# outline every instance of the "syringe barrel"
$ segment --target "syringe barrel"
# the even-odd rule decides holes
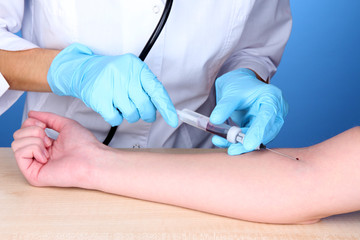
[[[195,112],[188,109],[185,109],[181,110],[177,110],[177,114],[178,114],[180,120],[190,125],[203,130],[206,131],[206,128],[209,121],[209,118],[205,116]]]
[[[235,126],[231,126],[226,124],[212,124],[207,116],[205,116],[195,112],[188,109],[184,109],[182,110],[177,110],[178,115],[180,120],[190,125],[211,133],[222,137],[226,139],[230,142],[233,143],[242,142],[244,135],[239,127]]]
[[[212,124],[209,119],[209,117],[200,114],[195,112],[188,109],[181,110],[176,110],[180,120],[190,125],[203,130],[222,137],[226,139],[232,143],[243,143],[245,135],[242,131],[240,127],[236,126],[232,126],[225,124]],[[256,150],[262,148],[266,149],[265,145],[262,144],[255,149]]]

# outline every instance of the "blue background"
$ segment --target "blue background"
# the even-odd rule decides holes
[[[315,144],[352,127],[360,124],[360,33],[360,16],[357,12],[360,8],[360,0],[350,0],[338,1],[332,0],[292,0],[291,4],[293,16],[293,30],[277,73],[271,82],[281,88],[289,104],[290,109],[283,128],[277,138],[267,146],[273,147],[301,147]],[[0,147],[7,147],[11,144],[13,132],[20,127],[24,99],[24,95],[15,105],[0,117]]]

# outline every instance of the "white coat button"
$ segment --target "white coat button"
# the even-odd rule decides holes
[[[153,7],[153,11],[156,15],[157,14],[160,12],[160,9],[158,5],[154,5]]]

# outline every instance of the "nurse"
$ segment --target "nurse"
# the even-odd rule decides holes
[[[290,34],[292,24],[289,0],[216,1],[175,1],[164,29],[144,62],[137,57],[157,24],[164,7],[164,2],[159,0],[110,1],[81,0],[77,1],[9,0],[0,2],[0,73],[0,113],[6,111],[24,91],[28,91],[24,112],[24,120],[30,110],[47,111],[74,119],[87,128],[101,141],[105,138],[111,126],[120,125],[109,146],[116,147],[178,147],[187,148],[219,146],[228,148],[228,154],[235,155],[254,150],[261,143],[265,144],[273,139],[280,130],[287,112],[287,105],[280,90],[269,82],[275,72]],[[184,124],[179,125],[175,109],[187,108],[209,116],[213,124],[220,124],[229,119],[244,128],[247,133],[243,144],[232,144],[219,137],[213,137]],[[14,35],[21,29],[23,38]],[[47,132],[53,139],[57,132]]]

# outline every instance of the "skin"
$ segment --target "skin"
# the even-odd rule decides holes
[[[51,64],[56,55],[61,51],[57,50],[36,48],[22,51],[10,51],[0,50],[0,71],[10,86],[10,89],[17,90],[27,91],[46,92],[51,92],[50,86],[47,81],[47,74]]]
[[[31,185],[38,186],[76,187],[97,190],[130,197],[174,205],[243,220],[259,222],[284,224],[301,223],[312,223],[331,215],[360,210],[360,192],[356,186],[360,186],[360,127],[355,127],[324,142],[310,147],[297,149],[278,149],[278,151],[300,158],[299,162],[278,155],[266,150],[257,151],[237,156],[229,156],[225,153],[191,154],[168,154],[141,152],[133,152],[110,148],[102,144],[87,130],[75,121],[49,113],[39,112],[30,112],[29,117],[23,124],[20,130],[15,132],[12,147],[20,170]],[[44,128],[51,128],[60,133],[55,141],[47,137]]]

